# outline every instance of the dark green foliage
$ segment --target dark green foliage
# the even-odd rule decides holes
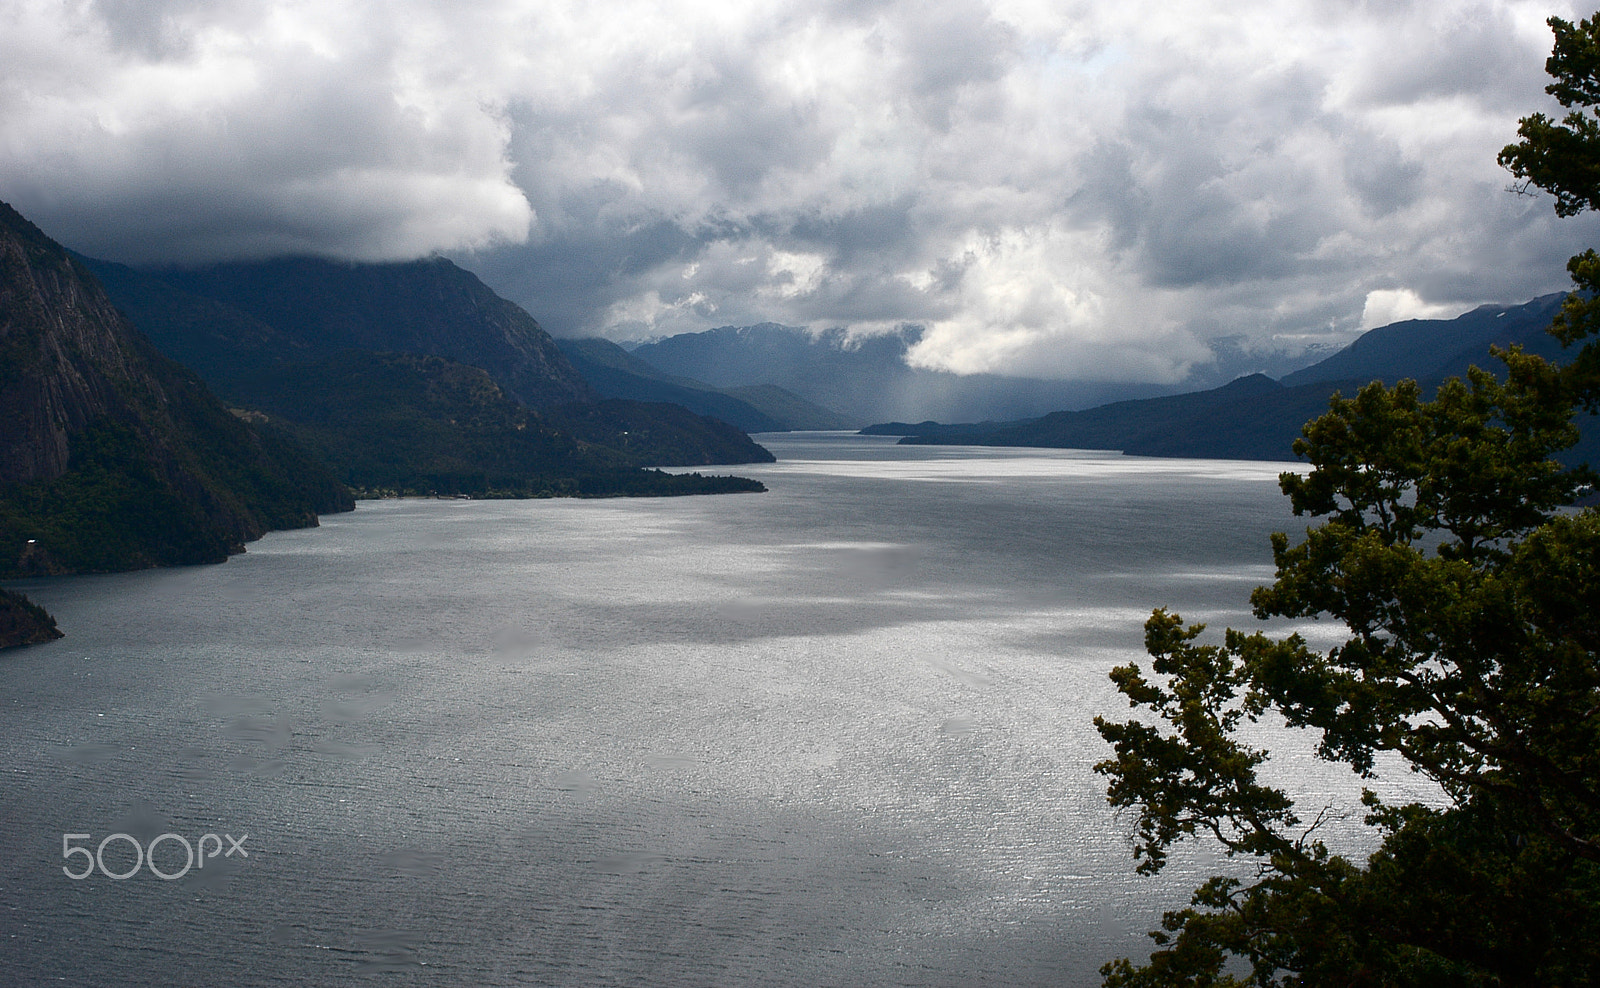
[[[1474,368],[1426,401],[1415,382],[1373,383],[1306,426],[1295,450],[1311,462],[1310,474],[1281,477],[1296,514],[1322,520],[1299,541],[1273,536],[1276,581],[1251,595],[1257,618],[1331,617],[1346,629],[1346,641],[1321,654],[1296,635],[1281,639],[1229,630],[1220,643],[1200,643],[1203,630],[1159,609],[1145,626],[1154,679],[1132,664],[1111,674],[1131,704],[1155,716],[1123,723],[1095,720],[1116,755],[1100,765],[1112,804],[1136,811],[1135,854],[1142,872],[1160,870],[1173,843],[1206,834],[1255,866],[1197,889],[1189,908],[1167,914],[1148,964],[1118,961],[1103,968],[1108,986],[1296,985],[1421,986],[1582,986],[1600,983],[1600,566],[1600,512],[1567,508],[1596,478],[1586,467],[1567,468],[1555,458],[1578,440],[1573,416],[1596,403],[1599,318],[1591,295],[1569,296],[1551,332],[1582,350],[1563,367],[1517,349],[1502,352],[1504,379]],[[1443,795],[1436,805],[1390,805],[1368,790],[1363,799],[1376,850],[1363,862],[1330,855],[1287,791],[1261,782],[1257,770],[1269,755],[1246,741],[1247,725],[1269,715],[1316,737],[1318,755],[1368,776],[1384,757],[1436,781]],[[1563,216],[1600,202],[1600,175],[1585,177],[1565,134],[1550,135],[1531,117],[1508,168],[1556,191]],[[1556,21],[1555,92],[1566,104],[1595,102],[1600,28]],[[1590,251],[1571,264],[1579,288],[1594,291],[1600,264]]]
[[[64,637],[57,627],[56,620],[42,608],[28,600],[26,596],[0,588],[0,649],[36,644]]]
[[[1584,338],[1600,336],[1600,256],[1591,248],[1570,259],[1567,268],[1580,291],[1568,296],[1551,329],[1551,334],[1568,346]],[[1593,347],[1585,347],[1571,361],[1570,375],[1579,387],[1575,396],[1581,405],[1591,413],[1600,412],[1600,364],[1600,351]],[[1600,461],[1599,454],[1593,458]]]
[[[215,489],[227,491],[249,513],[255,523],[268,530],[313,526],[318,514],[351,510],[354,503],[349,493],[316,456],[284,429],[258,419],[248,422],[221,405],[195,373],[162,355],[147,342],[135,336],[131,344],[163,388],[172,433],[161,442],[184,460],[189,469]]]
[[[356,488],[404,489],[416,492],[459,486],[459,478],[477,477],[462,490],[440,490],[445,493],[467,493],[537,474],[574,468],[578,443],[545,427],[537,415],[504,397],[485,372],[436,357],[349,351],[315,363],[283,366],[260,375],[234,396],[270,414],[336,468],[345,482]],[[612,468],[623,465],[618,458],[601,455],[582,465],[589,468]]]
[[[772,455],[735,428],[673,406],[619,401],[530,409],[506,397],[486,372],[441,358],[351,350],[311,363],[270,367],[234,385],[233,398],[263,411],[336,469],[344,483],[367,492],[480,494],[490,491],[561,491],[585,477],[609,489],[648,492],[661,486],[642,477],[627,485],[612,475],[640,466],[770,462]]]
[[[225,410],[190,373],[148,349],[141,355],[163,387],[166,408],[139,408],[147,417],[100,417],[72,437],[68,471],[56,478],[0,487],[0,572],[37,574],[108,571],[221,561],[267,530],[316,525],[318,514],[352,509],[350,493],[295,440],[270,426],[252,428]],[[150,404],[150,397],[134,394],[135,407]]]
[[[1202,628],[1158,610],[1145,629],[1155,680],[1131,665],[1112,673],[1120,691],[1162,723],[1095,721],[1116,755],[1096,768],[1111,778],[1110,800],[1138,812],[1135,852],[1143,872],[1159,870],[1176,841],[1202,833],[1259,862],[1253,879],[1215,879],[1197,893],[1191,908],[1169,915],[1149,966],[1109,966],[1107,985],[1292,984],[1592,984],[1600,966],[1600,663],[1600,514],[1562,510],[1591,475],[1561,467],[1551,456],[1571,443],[1574,379],[1538,357],[1512,352],[1505,384],[1482,370],[1424,402],[1415,383],[1372,384],[1307,426],[1296,450],[1311,460],[1311,473],[1282,477],[1296,513],[1324,519],[1296,545],[1284,534],[1272,538],[1277,580],[1251,595],[1258,618],[1332,616],[1349,629],[1348,641],[1322,655],[1298,639],[1228,631],[1220,644],[1199,644]],[[1319,755],[1365,774],[1388,752],[1439,783],[1450,802],[1445,807],[1388,806],[1368,794],[1368,819],[1383,843],[1365,864],[1329,855],[1286,791],[1261,783],[1256,771],[1268,755],[1242,739],[1241,728],[1269,712],[1317,735]],[[1248,960],[1252,974],[1235,980],[1222,974],[1229,955]]]
[[[622,496],[672,496],[733,493],[757,493],[766,491],[766,487],[758,481],[734,476],[705,476],[697,472],[686,474],[673,474],[651,469],[641,470],[636,469],[582,475],[577,477],[532,483],[512,496],[537,496],[613,497]]]
[[[0,573],[33,575],[107,571],[222,561],[268,529],[315,525],[315,511],[350,510],[350,494],[290,440],[267,429],[259,439],[239,423],[206,435],[203,423],[186,422],[194,445],[180,448],[174,460],[152,450],[151,439],[135,425],[101,417],[73,437],[68,471],[54,479],[0,486]]]
[[[1558,123],[1540,112],[1522,119],[1519,128],[1520,143],[1506,146],[1499,154],[1500,163],[1523,182],[1523,190],[1534,185],[1555,195],[1557,215],[1570,217],[1587,209],[1600,209],[1600,120],[1593,109],[1600,100],[1600,15],[1582,20],[1577,26],[1555,16],[1547,20],[1555,34],[1555,45],[1545,69],[1556,80],[1545,89],[1571,111]]]
[[[215,300],[188,292],[163,280],[119,264],[75,255],[98,279],[114,303],[161,352],[197,373],[218,395],[227,395],[238,382],[247,381],[263,367],[309,362],[324,349],[292,337],[239,310]]]
[[[241,534],[212,526],[200,499],[172,483],[149,458],[143,440],[133,428],[102,419],[72,438],[71,470],[54,480],[9,486],[0,491],[0,558],[19,561],[14,571],[39,573],[111,571],[152,566],[221,561],[242,547]]]

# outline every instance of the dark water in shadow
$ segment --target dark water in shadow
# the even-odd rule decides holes
[[[225,565],[23,584],[62,621],[66,640],[0,656],[4,788],[0,803],[0,972],[17,984],[875,985],[1096,984],[1103,960],[1143,948],[1143,932],[1215,864],[1203,851],[1186,852],[1160,880],[1138,879],[1092,763],[1106,755],[1089,719],[1123,710],[1104,673],[1137,654],[1148,609],[1166,603],[1197,619],[1244,622],[1248,588],[1270,577],[1266,533],[1293,526],[1270,464],[1146,460],[1046,451],[899,448],[872,438],[769,437],[781,463],[738,471],[767,481],[768,495],[663,500],[367,503],[310,531],[273,534]],[[63,858],[63,835],[92,852],[114,832],[101,857],[119,875],[155,837],[217,835],[215,855],[179,878],[69,879],[86,857]],[[1349,781],[1288,750],[1278,766],[1311,791],[1349,795]],[[164,837],[154,860],[168,874],[185,865],[183,842]]]

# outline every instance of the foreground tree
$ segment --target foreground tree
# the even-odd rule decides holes
[[[1131,705],[1155,716],[1095,723],[1115,754],[1096,768],[1108,777],[1111,804],[1136,811],[1135,855],[1144,874],[1161,869],[1174,842],[1206,834],[1252,866],[1202,885],[1188,908],[1167,914],[1148,964],[1118,961],[1103,968],[1107,986],[1238,985],[1588,985],[1600,983],[1600,513],[1566,509],[1594,480],[1588,470],[1565,468],[1554,458],[1578,440],[1573,417],[1600,397],[1600,256],[1589,250],[1568,265],[1578,286],[1551,330],[1577,352],[1561,367],[1514,349],[1496,354],[1506,364],[1500,377],[1476,368],[1426,400],[1415,382],[1370,385],[1308,425],[1294,449],[1312,464],[1308,475],[1285,474],[1280,481],[1296,513],[1321,520],[1299,543],[1273,536],[1277,579],[1250,598],[1258,618],[1326,616],[1348,628],[1348,640],[1323,655],[1294,635],[1281,639],[1229,630],[1220,641],[1202,642],[1203,627],[1158,609],[1145,626],[1153,676],[1130,664],[1111,674]],[[1265,717],[1315,732],[1318,754],[1369,777],[1380,763],[1405,765],[1437,782],[1445,797],[1436,805],[1389,805],[1369,791],[1363,799],[1378,849],[1363,863],[1330,854],[1290,794],[1259,779],[1268,752],[1251,745],[1249,724]],[[1562,216],[1600,205],[1600,19],[1574,25],[1555,18],[1550,92],[1575,111],[1561,124],[1530,116],[1500,158],[1518,177],[1555,193]]]

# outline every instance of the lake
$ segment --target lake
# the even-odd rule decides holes
[[[5,780],[0,815],[0,966],[16,984],[867,985],[1095,985],[1104,960],[1148,949],[1143,933],[1219,863],[1204,847],[1183,848],[1158,879],[1136,877],[1127,834],[1090,767],[1108,753],[1090,718],[1126,711],[1105,673],[1141,655],[1142,623],[1153,606],[1170,605],[1192,620],[1248,624],[1247,591],[1271,578],[1268,532],[1300,530],[1275,482],[1284,464],[1144,459],[1073,451],[894,446],[892,439],[827,433],[761,436],[780,462],[731,470],[766,482],[768,494],[665,499],[365,502],[315,529],[270,534],[227,564],[16,584],[59,618],[65,640],[0,655]],[[1302,739],[1282,736],[1272,766],[1302,792],[1347,803],[1358,781],[1309,757]]]

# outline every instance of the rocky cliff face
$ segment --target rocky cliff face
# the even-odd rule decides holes
[[[256,431],[229,413],[192,373],[164,358],[126,322],[88,271],[12,208],[0,202],[0,573],[64,573],[219,560],[269,529],[316,524],[316,513],[349,508],[349,496],[329,473],[284,437]]]
[[[92,419],[124,409],[125,403],[118,392],[143,388],[158,402],[165,400],[158,385],[129,360],[129,347],[122,321],[105,295],[82,278],[71,260],[49,239],[7,205],[0,203],[0,383],[0,483],[54,479],[67,471],[70,435],[83,430]]]

